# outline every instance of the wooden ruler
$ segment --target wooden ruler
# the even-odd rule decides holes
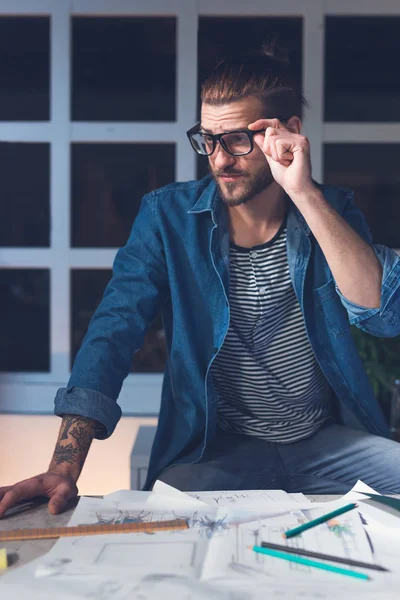
[[[109,534],[126,533],[164,531],[187,529],[189,527],[186,520],[172,520],[148,522],[132,522],[117,524],[106,524],[82,525],[67,527],[41,528],[33,528],[17,529],[6,531],[0,531],[0,541],[12,541],[42,539],[49,539],[63,537],[98,535]]]

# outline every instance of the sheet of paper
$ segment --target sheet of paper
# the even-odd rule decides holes
[[[388,587],[393,590],[393,598],[398,597],[400,586],[399,551],[400,545],[400,534],[399,529],[388,528],[379,523],[370,523],[365,528],[371,542],[375,562],[390,570],[390,573],[381,575],[382,587]]]
[[[0,580],[0,598],[7,600],[54,600],[55,596],[55,590],[50,586],[46,586],[43,588],[38,587],[32,589],[32,586],[27,586],[15,584],[10,584]],[[74,600],[76,596],[67,593],[58,589],[57,594],[57,600]]]
[[[104,499],[110,501],[114,501],[130,503],[145,503],[152,492],[147,491],[129,490],[119,490],[108,494],[104,496]]]
[[[230,505],[252,507],[257,507],[274,505],[278,506],[282,504],[287,505],[294,505],[298,504],[300,499],[295,495],[291,495],[282,490],[240,490],[238,491],[220,491],[198,492],[186,492],[185,494],[193,498],[211,506],[223,506]],[[313,504],[304,496],[301,500],[304,505],[309,505]]]
[[[104,496],[105,500],[119,502],[140,504],[147,503],[152,505],[163,506],[179,505],[183,505],[191,507],[198,506],[198,502],[186,494],[179,491],[179,496],[166,493],[164,488],[164,493],[154,492],[144,492],[133,490],[122,490],[116,491]]]
[[[289,494],[281,490],[255,490],[233,491],[193,492],[182,492],[158,480],[154,486],[153,492],[140,492],[132,490],[122,490],[114,492],[106,496],[107,500],[127,503],[131,502],[140,503],[147,502],[154,507],[176,507],[178,502],[180,506],[196,507],[201,505],[214,506],[227,506],[244,507],[258,509],[266,509],[279,508],[279,512],[283,512],[300,505],[305,507],[313,505],[319,506],[319,504],[311,502],[304,494],[298,493]]]
[[[206,506],[207,504],[199,499],[196,498],[187,493],[185,493],[161,481],[157,480],[154,485],[152,494],[149,496],[148,500],[149,504],[156,505],[165,505],[169,503],[176,505],[196,507],[201,506]]]
[[[304,532],[298,536],[285,540],[282,535],[287,530],[300,524],[307,522],[303,511],[294,511],[287,515],[230,526],[227,535],[215,538],[209,546],[205,565],[202,572],[203,578],[219,577],[222,573],[226,576],[231,575],[232,569],[244,574],[247,568],[249,576],[255,576],[258,572],[264,579],[266,575],[274,578],[277,574],[289,576],[294,572],[300,575],[306,573],[308,578],[327,580],[327,576],[334,580],[336,576],[319,570],[301,566],[272,557],[257,554],[251,549],[255,545],[261,545],[262,541],[293,547],[297,547],[318,552],[323,552],[345,558],[352,558],[371,563],[374,558],[358,512],[354,510]]]
[[[0,585],[0,597],[15,600],[46,600],[52,598],[63,600],[79,599],[106,600],[156,600],[160,598],[192,600],[264,600],[268,598],[279,598],[279,600],[335,600],[339,598],[355,600],[394,600],[397,596],[396,590],[392,588],[384,589],[377,587],[374,582],[356,582],[340,576],[334,583],[321,581],[311,584],[304,580],[299,581],[294,572],[289,579],[282,580],[269,578],[261,581],[252,579],[250,584],[248,577],[241,579],[212,581],[201,581],[186,577],[166,575],[141,576],[139,572],[127,575],[126,570],[122,573],[108,570],[106,573],[98,567],[86,567],[85,576],[77,575],[71,567],[65,566],[58,576],[38,579],[27,585]],[[62,586],[63,594],[59,593]]]
[[[387,527],[400,529],[400,512],[398,517],[385,509],[384,505],[373,504],[366,495],[370,493],[380,495],[375,490],[360,480],[355,485],[342,499],[345,502],[359,502],[359,510],[365,517],[368,521],[368,518],[387,526]]]
[[[105,569],[98,566],[85,566],[84,572],[80,571],[73,565],[64,564],[58,568],[57,574],[38,577],[28,585],[4,585],[4,598],[16,600],[35,600],[55,598],[62,600],[80,599],[103,600],[156,600],[163,598],[181,600],[244,600],[249,597],[245,591],[238,593],[228,585],[216,586],[211,583],[202,581],[183,575],[157,573],[150,575],[137,569],[133,573],[123,569]],[[69,594],[65,596],[59,596],[60,587]],[[0,595],[2,590],[0,585]]]
[[[308,502],[312,503],[312,501],[307,498],[307,496],[302,493],[289,493],[290,498],[295,501],[299,503],[303,503]]]
[[[324,506],[327,512],[343,505],[354,502],[359,504],[359,511],[367,518],[380,523],[389,527],[400,529],[400,514],[390,512],[382,505],[375,504],[366,496],[370,493],[380,495],[375,490],[360,480],[358,480],[351,490],[340,498],[336,500],[320,503],[317,506]],[[323,501],[324,496],[320,497]],[[325,499],[329,499],[328,495]]]

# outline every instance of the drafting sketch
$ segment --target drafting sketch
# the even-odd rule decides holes
[[[354,537],[351,529],[347,524],[343,524],[339,523],[337,519],[333,519],[328,521],[327,521],[326,525],[330,530],[332,532],[338,536],[339,537],[348,535],[346,536]]]
[[[158,532],[152,536],[144,534],[111,535],[60,539],[47,556],[47,562],[36,568],[35,578],[24,581],[35,590],[60,589],[77,597],[94,600],[155,600],[160,596],[190,600],[240,600],[265,600],[266,595],[283,600],[333,600],[341,596],[356,599],[360,590],[360,582],[338,580],[338,575],[321,571],[254,553],[250,547],[264,540],[282,543],[282,532],[307,518],[299,511],[287,516],[242,523],[229,523],[222,533],[208,536],[201,533],[201,529],[184,532]],[[352,537],[357,537],[359,520],[355,520],[356,512],[346,514],[347,522],[341,537],[330,527],[314,528],[298,537],[287,540],[288,545],[317,549],[324,543],[333,543],[339,553],[344,553],[343,539],[350,533]],[[354,549],[363,556],[363,536]],[[19,580],[23,583],[23,567],[19,572]],[[382,589],[376,581],[375,594]],[[217,511],[215,522],[219,520],[221,511]],[[380,595],[371,595],[370,600],[376,600]]]
[[[107,543],[103,545],[94,561],[94,564],[104,564],[124,567],[125,566],[133,566],[140,568],[152,565],[155,556],[163,556],[163,570],[168,569],[173,572],[180,571],[190,572],[196,570],[197,554],[197,544],[195,540],[164,540],[160,542],[157,540],[146,542],[141,541],[136,543],[132,542]]]
[[[178,575],[201,580],[203,566],[208,549],[210,539],[199,530],[189,530],[169,532],[159,531],[150,536],[146,533],[118,534],[113,534],[67,538],[60,538],[53,547],[48,555],[52,560],[57,559],[71,558],[73,562],[81,566],[85,565],[90,568],[99,567],[105,572],[110,568],[125,568],[133,574],[137,569],[148,576],[155,572],[166,575]]]
[[[233,505],[241,505],[245,506],[251,504],[267,503],[270,504],[297,502],[297,499],[292,498],[291,496],[282,490],[245,490],[243,491],[229,491],[207,492],[186,492],[187,495],[200,501],[210,505],[220,506]]]
[[[245,490],[197,492],[183,492],[159,480],[154,483],[153,491],[146,501],[153,506],[169,507],[173,504],[192,506],[211,506],[215,507],[230,506],[236,508],[256,509],[257,511],[263,508],[268,509],[268,513],[277,512],[287,512],[292,509],[305,507],[318,506],[318,503],[313,503],[302,494],[298,493],[290,494],[282,490]],[[134,492],[130,492],[123,491],[113,495],[113,499],[126,499],[130,497],[135,498]]]
[[[103,499],[84,498],[80,500],[76,510],[68,525],[86,524],[151,522],[178,519],[186,520],[189,526],[189,530],[197,532],[202,536],[210,538],[214,535],[224,535],[231,525],[254,520],[254,512],[242,507],[231,506],[227,505],[221,508],[204,505],[199,505],[195,508],[187,507],[163,510],[159,508],[150,510],[148,504],[141,505],[137,503],[132,505],[118,502],[109,502]],[[277,514],[275,510],[271,512],[268,507],[257,512],[258,515],[266,518]],[[179,531],[172,531],[168,534],[173,535]],[[178,533],[188,533],[183,530]]]
[[[149,504],[140,505],[139,503],[131,504],[82,497],[74,514],[68,525],[148,522],[178,519],[186,520],[191,531],[195,531],[208,538],[214,535],[222,535],[229,529],[229,525],[233,525],[253,521],[255,517],[254,510],[243,506],[223,502],[221,507],[204,504],[194,507],[185,507],[174,509],[149,508]],[[257,517],[266,518],[280,514],[286,514],[289,509],[283,509],[270,508],[270,504],[265,503],[257,511]],[[172,530],[169,535],[175,535]],[[273,505],[278,507],[278,502]],[[301,519],[306,520],[303,515]]]
[[[140,523],[166,520],[170,518],[172,519],[187,520],[189,528],[197,530],[203,535],[210,537],[215,534],[224,532],[229,526],[227,513],[217,519],[213,514],[197,511],[177,511],[173,510],[170,514],[166,513],[156,513],[148,511],[118,510],[110,514],[97,513],[97,519],[96,524],[123,523]],[[148,533],[153,534],[153,532]]]
[[[111,566],[134,565],[143,568],[153,563],[160,564],[162,572],[186,573],[191,576],[206,580],[220,574],[231,575],[247,569],[275,577],[276,573],[305,572],[304,566],[275,560],[255,553],[247,548],[264,540],[282,544],[284,531],[318,516],[319,510],[294,510],[284,515],[255,515],[241,508],[225,506],[221,508],[203,507],[165,511],[151,511],[139,505],[132,506],[117,502],[111,503],[101,499],[83,498],[79,504],[74,517],[79,523],[104,522],[112,523],[131,522],[146,522],[175,519],[187,519],[190,529],[182,531],[158,532],[150,536],[145,533],[121,534],[76,538],[59,539],[52,550],[60,558],[73,556],[74,560]],[[300,536],[287,540],[287,544],[293,546],[298,544],[311,550],[320,551],[329,547],[331,554],[354,557],[367,562],[372,560],[371,550],[357,511],[352,511],[334,520],[305,532]],[[211,558],[214,554],[218,556],[213,564]],[[240,492],[238,496],[245,496],[246,492]]]
[[[372,548],[366,532],[364,528],[361,515],[355,510],[350,513],[347,513],[337,518],[328,521],[320,526],[321,532],[321,542],[326,547],[340,549],[344,556],[353,558],[354,556],[358,556],[360,560],[370,561],[372,557]],[[303,511],[306,516],[310,518],[308,511]],[[362,553],[366,559],[360,558]],[[307,539],[304,532],[303,538]],[[326,546],[329,540],[330,545]]]
[[[82,498],[69,524],[145,522],[185,518],[190,526],[187,530],[159,531],[152,534],[144,533],[114,534],[60,538],[41,563],[29,564],[18,570],[18,577],[11,574],[10,584],[18,583],[38,591],[61,590],[73,597],[94,600],[155,600],[161,596],[187,600],[259,600],[271,597],[283,600],[332,600],[338,597],[357,599],[361,593],[368,600],[377,600],[381,590],[390,588],[394,581],[387,574],[373,573],[373,582],[367,583],[257,553],[251,548],[266,541],[317,551],[323,551],[373,563],[373,555],[360,518],[356,509],[284,542],[283,532],[327,511],[316,507],[311,510],[302,506],[302,498],[298,499],[297,507],[283,514],[271,509],[279,505],[278,494],[273,491],[270,498],[261,490],[259,510],[256,514],[240,503],[247,501],[246,492],[213,492],[214,504],[185,506],[178,502],[176,508],[149,507],[149,503],[129,503],[106,499]],[[400,578],[393,588],[398,590]],[[206,493],[201,493],[200,503]]]
[[[222,534],[228,530],[230,525],[228,514],[212,515],[211,517],[206,513],[195,511],[191,515],[173,511],[177,519],[186,519],[188,522],[189,528],[196,531],[210,539],[214,534]]]
[[[339,523],[331,526],[325,524],[311,529],[298,536],[284,540],[283,533],[287,530],[307,521],[303,511],[292,511],[289,515],[276,517],[269,519],[259,519],[247,523],[231,524],[227,535],[213,538],[208,550],[203,571],[211,579],[225,577],[248,578],[255,582],[272,580],[277,578],[288,579],[297,578],[301,581],[305,578],[312,581],[324,581],[337,579],[337,575],[292,562],[284,561],[270,556],[254,553],[252,547],[264,541],[322,552],[328,548],[330,554],[373,562],[372,552],[359,517],[356,511],[346,514],[344,519],[338,519]]]
[[[179,519],[183,519],[188,521],[190,527],[200,530],[209,531],[212,529],[215,531],[223,529],[221,520],[223,516],[226,520],[228,513],[218,516],[218,524],[217,521],[217,508],[211,507],[207,505],[202,506],[172,509],[150,508],[148,504],[129,504],[117,502],[109,502],[103,499],[97,498],[90,498],[82,497],[69,523],[70,526],[81,524],[120,523],[149,522]]]
[[[143,510],[136,511],[128,510],[116,510],[111,515],[107,514],[104,514],[100,512],[96,514],[97,519],[95,524],[114,524],[135,523],[139,523],[151,521],[151,512]]]
[[[129,503],[148,503],[154,506],[164,504],[164,508],[171,505],[171,501],[189,504],[195,508],[199,504],[216,505],[220,506],[226,503],[228,505],[241,505],[245,506],[258,505],[260,503],[294,505],[310,506],[314,504],[302,493],[287,493],[281,490],[254,490],[232,491],[198,492],[182,492],[158,480],[155,484],[153,492],[144,492],[133,490],[122,490],[114,492],[104,497],[108,501],[115,501]],[[166,507],[165,499],[169,500]]]

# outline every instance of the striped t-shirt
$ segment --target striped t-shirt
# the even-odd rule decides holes
[[[290,443],[312,435],[330,416],[330,388],[316,360],[306,332],[303,316],[290,279],[286,248],[286,227],[285,222],[274,238],[264,245],[251,248],[242,248],[232,244],[230,250],[230,296],[231,316],[229,328],[223,344],[212,365],[211,370],[218,397],[218,425],[225,431],[256,436],[273,442]]]

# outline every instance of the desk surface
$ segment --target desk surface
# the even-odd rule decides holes
[[[77,502],[74,503],[68,510],[61,514],[54,516],[49,514],[46,500],[38,500],[31,503],[27,503],[9,511],[8,515],[0,521],[0,530],[8,530],[20,528],[57,527],[62,526],[66,526],[72,514]],[[56,539],[44,539],[42,540],[33,540],[9,542],[0,542],[0,547],[5,547],[10,557],[10,564],[9,568],[16,568],[48,552],[55,543]],[[308,498],[314,501],[322,501],[333,500],[341,496],[329,496],[309,495]]]
[[[20,528],[53,527],[66,526],[72,515],[76,502],[66,511],[59,515],[53,516],[48,511],[46,500],[38,500],[31,503],[27,503],[9,511],[5,517],[0,522],[0,531],[8,530]],[[8,542],[0,542],[0,547],[7,548],[7,554],[10,555],[9,568],[15,568],[24,564],[48,552],[54,544],[57,539],[44,539],[40,540],[32,540]]]

